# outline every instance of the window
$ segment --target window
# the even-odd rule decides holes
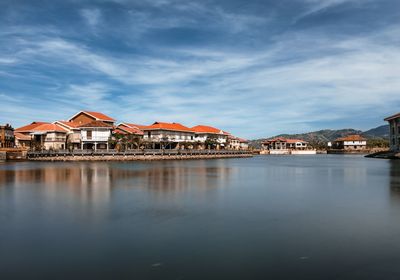
[[[88,129],[87,133],[86,137],[87,135],[87,139],[92,139],[92,132],[93,131],[89,130]]]
[[[151,135],[151,131],[148,131],[148,136],[150,139]]]
[[[193,136],[191,136],[191,140],[193,140]]]

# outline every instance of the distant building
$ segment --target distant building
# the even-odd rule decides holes
[[[366,139],[359,135],[351,135],[337,139],[332,143],[331,148],[334,149],[349,151],[362,151],[367,149],[367,139]]]
[[[10,148],[14,147],[15,143],[14,138],[14,129],[8,124],[4,125],[0,125],[0,148]]]
[[[34,147],[34,138],[32,134],[35,128],[36,128],[44,124],[50,124],[46,122],[41,122],[35,121],[29,124],[18,128],[14,131],[16,147],[21,148],[30,148]]]
[[[262,149],[264,150],[264,153],[275,154],[316,154],[316,150],[310,148],[308,142],[300,139],[289,139],[281,137],[276,138],[265,141],[262,145]]]
[[[384,120],[389,122],[390,130],[390,149],[393,151],[400,151],[400,113],[399,113],[386,118]]]

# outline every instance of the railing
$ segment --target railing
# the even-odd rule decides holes
[[[108,155],[114,156],[118,156],[155,155],[164,155],[168,156],[181,155],[227,155],[231,154],[232,155],[251,154],[251,151],[239,150],[194,150],[154,149],[146,149],[142,150],[138,149],[126,150],[127,151],[107,150],[81,150],[78,149],[74,150],[54,150],[32,151],[28,151],[28,158],[41,157],[73,156],[104,156]]]

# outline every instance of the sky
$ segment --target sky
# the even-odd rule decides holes
[[[11,123],[15,128],[34,121],[66,120],[80,110],[100,111],[122,122],[150,124],[156,121],[179,122],[187,126],[200,124],[211,125],[248,139],[262,138],[283,133],[299,133],[323,129],[353,128],[365,130],[384,124],[383,118],[400,111],[400,0],[394,0],[189,0],[123,0],[105,1],[73,0],[69,1],[43,0],[28,1],[0,0],[0,123]]]

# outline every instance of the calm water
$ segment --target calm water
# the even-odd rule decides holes
[[[0,279],[8,279],[319,279],[400,279],[400,162],[368,159],[358,156],[321,156],[303,157],[257,157],[249,159],[237,159],[127,163],[0,163]]]

